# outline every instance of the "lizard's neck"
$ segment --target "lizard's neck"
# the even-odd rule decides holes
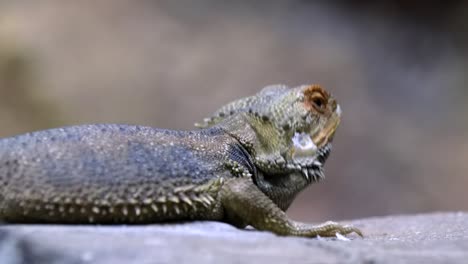
[[[223,130],[228,134],[234,138],[245,148],[246,148],[250,155],[255,159],[255,152],[254,145],[258,140],[256,132],[249,122],[247,117],[241,114],[234,116],[230,118],[227,118],[223,121],[215,126]]]
[[[293,173],[281,175],[266,175],[261,172],[259,172],[257,183],[258,188],[270,198],[279,207],[284,211],[286,211],[296,196],[310,184],[300,173]]]
[[[286,210],[290,205],[298,193],[307,187],[310,183],[299,173],[278,174],[270,175],[256,168],[256,172],[253,178],[254,182],[262,192],[266,194],[275,204],[283,210]],[[214,127],[220,128],[233,137],[239,142],[241,146],[247,150],[245,154],[250,156],[248,160],[255,160],[255,142],[259,140],[257,136],[256,132],[249,122],[246,122],[246,117],[242,115],[237,115],[234,117],[228,118]],[[253,163],[252,166],[256,166]]]

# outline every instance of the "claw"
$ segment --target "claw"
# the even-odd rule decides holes
[[[362,238],[364,237],[362,231],[359,229],[353,226],[349,225],[346,225],[342,226],[338,226],[337,229],[338,229],[336,233],[338,233],[338,232],[344,235],[351,234],[351,233],[355,233],[361,237]]]
[[[346,228],[351,231],[348,233],[353,233],[353,232],[360,236],[362,238],[364,238],[364,236],[361,230],[355,227],[351,226],[345,226],[345,228]]]
[[[322,230],[319,235],[327,236],[329,237],[334,236],[338,233],[342,235],[347,235],[352,233],[356,233],[358,235],[363,238],[363,234],[361,230],[353,226],[349,225],[342,225],[338,223],[330,221],[329,221],[317,227]]]
[[[303,173],[307,180],[309,180],[309,174],[307,169],[305,168],[306,169],[302,169],[302,173]]]

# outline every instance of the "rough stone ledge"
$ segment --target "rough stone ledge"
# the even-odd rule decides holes
[[[415,215],[379,217],[352,221],[348,222],[359,227],[365,232],[366,238],[362,239],[354,235],[350,236],[351,241],[343,241],[335,238],[323,239],[279,237],[267,232],[260,232],[253,230],[239,230],[229,225],[215,222],[200,222],[181,224],[137,226],[73,226],[51,225],[0,225],[0,264],[6,264],[105,263],[113,264],[128,263],[148,264],[153,263],[376,263],[468,263],[468,213],[456,212]]]

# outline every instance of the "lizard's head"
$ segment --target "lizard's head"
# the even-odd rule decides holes
[[[341,110],[335,99],[325,90],[318,85],[307,85],[291,88],[281,85],[267,86],[257,94],[253,96],[238,100],[226,105],[217,111],[213,117],[205,119],[203,124],[195,124],[199,127],[209,127],[222,122],[222,126],[228,124],[227,128],[232,130],[232,134],[240,141],[253,157],[255,165],[258,169],[268,175],[283,174],[288,174],[299,171],[309,182],[317,181],[324,177],[322,166],[330,154],[331,148],[331,141],[340,122]]]

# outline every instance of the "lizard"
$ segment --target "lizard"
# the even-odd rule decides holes
[[[331,151],[331,143],[341,118],[341,108],[333,96],[319,85],[303,85],[292,88],[282,85],[272,85],[264,88],[255,95],[234,101],[222,107],[211,117],[196,125],[200,129],[188,131],[170,130],[138,125],[108,124],[79,125],[33,132],[6,138],[0,139],[0,221],[9,223],[84,224],[147,224],[206,220],[226,222],[241,229],[249,225],[259,230],[269,231],[278,235],[309,237],[356,233],[362,237],[362,232],[358,228],[330,221],[316,225],[291,220],[285,212],[299,192],[311,184],[324,178],[323,166]]]

